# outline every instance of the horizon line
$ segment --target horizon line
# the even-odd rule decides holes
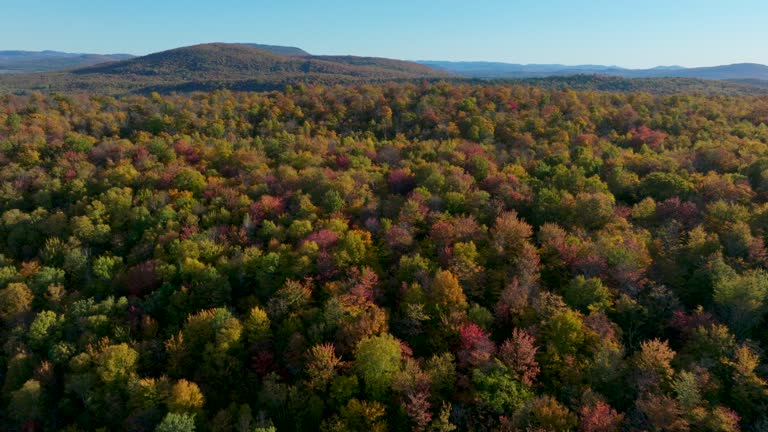
[[[212,42],[202,42],[185,45],[138,54],[130,52],[73,51],[56,49],[24,49],[8,48],[0,49],[0,52],[10,51],[34,53],[51,52],[80,55],[100,55],[104,56],[115,55],[130,55],[136,57],[141,57],[180,48],[212,44],[256,44],[295,48],[302,50],[313,56],[340,55],[349,55],[353,56],[386,58],[417,63],[430,62],[455,63],[474,63],[497,64],[520,66],[559,66],[571,68],[593,66],[629,70],[648,70],[660,68],[675,68],[690,69],[740,65],[758,65],[768,67],[768,63],[762,63],[758,61],[732,61],[724,63],[706,65],[688,66],[677,64],[657,64],[650,66],[633,67],[607,63],[587,62],[574,64],[554,62],[526,62],[502,60],[474,59],[451,60],[422,58],[414,59],[369,54],[335,53],[316,53],[310,52],[298,45],[282,45],[278,43],[244,42],[227,42],[216,41]]]

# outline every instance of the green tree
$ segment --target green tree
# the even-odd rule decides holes
[[[437,417],[431,423],[428,430],[431,432],[451,432],[457,429],[455,425],[450,422],[451,404],[444,402]]]
[[[322,202],[324,208],[327,213],[334,213],[339,211],[344,207],[345,202],[343,198],[339,192],[334,190],[330,190],[325,193],[323,197]]]
[[[57,330],[60,322],[56,313],[52,311],[43,311],[38,313],[29,328],[28,336],[31,346],[39,350],[44,348],[46,346],[49,339],[58,340]]]
[[[483,407],[498,415],[505,414],[509,416],[523,406],[526,400],[530,399],[532,395],[523,384],[516,380],[506,367],[500,363],[496,363],[490,370],[486,371],[479,369],[473,370],[471,379],[476,389],[475,396],[479,404]]]
[[[723,275],[716,278],[714,285],[714,299],[719,315],[726,321],[737,336],[746,336],[762,319],[766,311],[766,300],[768,296],[768,272],[761,270],[753,270],[740,275],[733,273]]]
[[[157,432],[195,432],[195,427],[194,416],[186,413],[173,413],[171,412],[166,415],[154,431]]]
[[[13,391],[19,389],[26,381],[32,377],[33,371],[33,360],[28,353],[20,352],[22,353],[18,353],[8,360],[7,368],[4,375],[4,380],[2,388],[3,395],[7,396]]]
[[[135,373],[139,356],[139,353],[123,342],[122,344],[109,346],[99,354],[96,360],[96,371],[99,377],[106,383],[123,383],[127,382],[129,378],[133,377]]]
[[[699,406],[702,400],[701,390],[700,390],[696,375],[692,372],[684,371],[679,373],[677,377],[672,383],[672,387],[682,408],[689,411]]]
[[[598,311],[606,310],[612,306],[612,295],[608,288],[603,285],[601,279],[597,278],[591,278],[587,279],[579,274],[576,278],[572,279],[570,283],[563,288],[563,295],[564,299],[568,305],[583,312]]]
[[[253,306],[249,311],[243,322],[243,334],[248,342],[252,344],[269,338],[270,334],[270,320],[266,312],[258,306]]]
[[[374,398],[381,399],[390,388],[395,373],[401,368],[401,356],[402,352],[400,342],[387,332],[380,335],[366,338],[358,343],[355,354],[355,368],[365,384],[366,391]]]
[[[639,191],[641,196],[649,196],[658,201],[662,201],[670,198],[677,197],[682,199],[687,198],[689,194],[693,191],[693,187],[692,183],[679,175],[674,173],[658,172],[653,172],[642,179],[639,185]]]
[[[10,415],[16,420],[19,425],[31,420],[41,420],[43,412],[42,400],[43,394],[41,388],[40,382],[32,379],[24,383],[22,387],[11,394],[11,399],[8,406]]]

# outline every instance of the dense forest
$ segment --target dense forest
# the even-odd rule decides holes
[[[768,97],[625,94],[501,85],[441,83],[345,86],[298,85],[270,93],[217,92],[162,96],[0,95],[0,429],[10,431],[420,431],[763,431],[768,429],[768,365],[764,357],[768,304]]]
[[[493,83],[532,86],[552,90],[600,91],[615,92],[644,92],[659,95],[672,95],[682,93],[691,93],[714,96],[755,96],[768,95],[768,81],[758,80],[720,80],[685,78],[628,78],[597,74],[578,74],[580,75],[556,76],[540,78],[508,79],[498,79],[488,80]]]

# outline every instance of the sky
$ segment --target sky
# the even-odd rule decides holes
[[[768,2],[764,0],[473,0],[355,0],[200,1],[196,0],[0,0],[0,50],[54,50],[71,52],[147,54],[177,47],[209,42],[243,42],[298,46],[313,54],[348,54],[414,60],[492,61],[515,63],[603,64],[637,68],[661,65],[702,66],[747,62],[768,64]]]

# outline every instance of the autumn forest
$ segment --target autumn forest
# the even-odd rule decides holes
[[[273,431],[761,431],[768,430],[768,270],[768,97],[580,91],[515,84],[424,81],[345,85],[298,84],[263,93],[227,91],[112,96],[38,93],[0,95],[0,429],[8,431],[262,432]]]

